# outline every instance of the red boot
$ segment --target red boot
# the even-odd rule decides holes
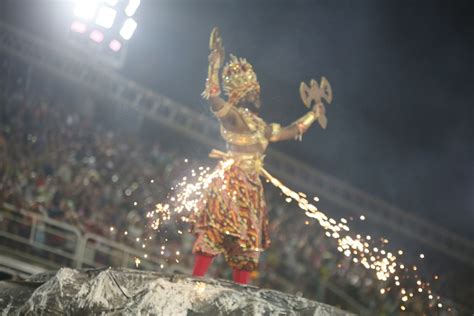
[[[233,269],[233,281],[237,283],[244,284],[248,284],[250,280],[250,271]]]
[[[195,254],[195,259],[193,271],[192,275],[201,277],[205,275],[214,257],[200,254]]]

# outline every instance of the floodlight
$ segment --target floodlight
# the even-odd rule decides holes
[[[124,23],[120,31],[120,35],[121,35],[123,39],[128,40],[132,37],[137,25],[136,21],[132,18],[127,18],[127,19]]]
[[[97,25],[101,26],[105,28],[111,28],[113,24],[117,14],[117,11],[107,6],[101,6],[99,10],[95,21]]]
[[[121,42],[115,39],[114,39],[109,43],[109,47],[112,51],[117,52],[121,49],[122,45]]]
[[[129,2],[125,10],[126,15],[130,17],[133,16],[140,5],[140,0],[129,0]]]
[[[129,41],[133,36],[138,26],[136,16],[141,4],[142,0],[67,0],[74,2],[73,13],[73,17],[70,21],[70,40],[72,45],[100,61],[117,68],[122,67],[128,50]]]
[[[98,4],[96,0],[82,0],[76,2],[76,5],[74,10],[74,14],[78,17],[86,20],[90,20],[94,17],[97,10]]]
[[[95,42],[100,43],[104,40],[104,34],[101,32],[97,30],[93,30],[90,34],[90,38]]]
[[[106,3],[111,6],[114,7],[118,2],[118,0],[105,0],[105,4]]]
[[[85,25],[84,23],[77,21],[73,21],[73,23],[71,25],[71,30],[78,33],[84,33],[87,29],[86,23]]]

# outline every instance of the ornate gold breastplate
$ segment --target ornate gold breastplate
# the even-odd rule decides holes
[[[240,113],[242,118],[246,124],[248,128],[248,132],[244,133],[230,132],[232,131],[227,130],[221,125],[220,131],[222,136],[225,141],[229,144],[240,146],[246,146],[260,144],[264,150],[268,145],[268,140],[265,136],[266,123],[260,118],[246,109],[239,108],[237,109]]]

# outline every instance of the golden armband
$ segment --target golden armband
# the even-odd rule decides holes
[[[279,139],[280,134],[281,130],[282,129],[280,124],[276,123],[271,123],[270,126],[271,130],[270,139],[272,141],[278,141]]]
[[[294,122],[295,126],[296,124],[300,132],[302,128],[304,133],[315,121],[317,117],[316,118],[316,114],[312,111],[310,111],[300,118]]]
[[[299,133],[296,138],[297,139],[301,140],[302,138],[303,133],[314,123],[317,118],[317,115],[312,111],[310,111],[303,116],[297,120],[292,124],[296,126],[299,132]]]

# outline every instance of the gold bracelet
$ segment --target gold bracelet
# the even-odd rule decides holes
[[[312,111],[310,111],[293,123],[298,126],[299,130],[301,125],[305,130],[311,126],[314,122],[316,120],[316,116],[314,112]]]

